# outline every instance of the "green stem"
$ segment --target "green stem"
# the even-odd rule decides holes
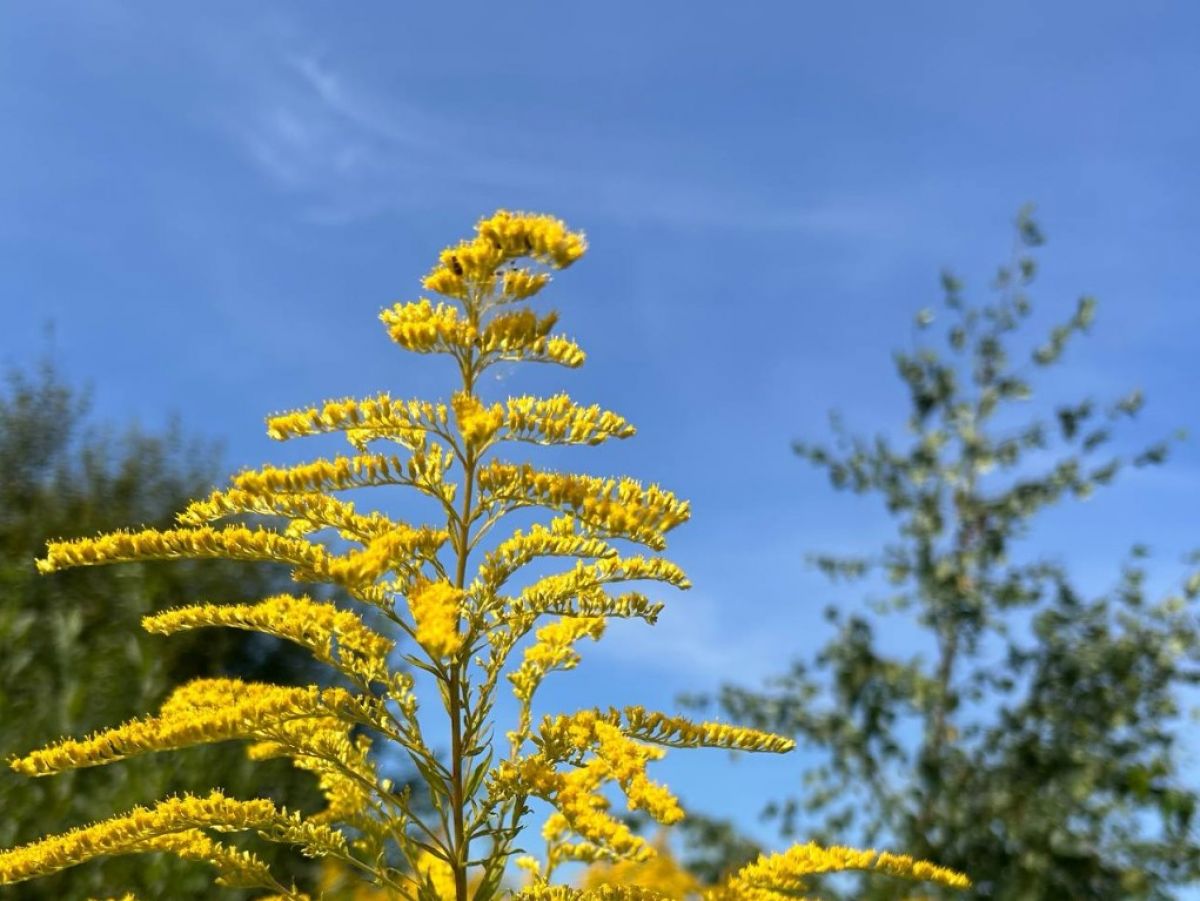
[[[451,863],[454,876],[456,901],[468,901],[467,868],[470,840],[466,833],[463,761],[464,761],[462,687],[464,662],[457,658],[450,663],[448,688],[451,729],[451,805],[453,859]],[[470,551],[470,524],[473,517],[472,500],[477,459],[469,447],[464,447],[462,457],[464,479],[461,512],[456,523],[459,533],[454,587],[462,589],[465,584],[467,562]],[[463,392],[468,395],[473,394],[475,369],[473,349],[462,362]],[[469,316],[473,325],[478,325],[478,303],[470,303]]]

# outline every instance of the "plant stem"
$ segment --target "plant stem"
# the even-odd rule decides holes
[[[456,901],[468,901],[467,862],[469,858],[469,841],[466,835],[464,808],[465,804],[463,769],[464,750],[462,730],[463,710],[461,702],[461,689],[464,663],[460,660],[453,660],[450,666],[449,691],[449,715],[451,723],[451,792],[452,840],[453,859],[451,863],[454,875]],[[476,460],[474,454],[469,447],[463,447],[464,478],[455,579],[455,587],[462,589],[465,584],[466,569],[470,548],[470,529]],[[462,367],[464,393],[473,395],[474,379],[474,353],[472,349]],[[477,304],[469,304],[469,317],[477,326],[478,312]]]

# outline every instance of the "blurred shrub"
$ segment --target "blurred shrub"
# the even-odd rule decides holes
[[[189,498],[206,492],[215,481],[220,461],[215,445],[185,437],[177,426],[156,435],[136,427],[116,428],[91,422],[85,395],[65,384],[50,365],[33,372],[10,372],[0,394],[0,759],[28,751],[58,737],[112,725],[157,705],[170,688],[193,676],[223,673],[270,681],[314,681],[315,667],[304,654],[257,635],[215,629],[167,639],[145,635],[138,624],[145,613],[197,600],[244,600],[288,583],[286,573],[219,561],[88,568],[50,579],[36,575],[33,562],[49,538],[87,535],[139,523],[166,527]],[[150,801],[171,792],[222,785],[233,795],[255,797],[267,787],[272,798],[304,808],[317,800],[308,776],[279,761],[251,765],[240,747],[229,746],[151,757],[38,781],[0,770],[0,847],[6,847]],[[207,898],[212,877],[205,867],[155,855],[112,859],[95,867],[75,868],[35,884],[0,889],[0,899],[107,897],[106,885],[121,885],[143,898]],[[295,859],[292,855],[277,864],[283,873]]]

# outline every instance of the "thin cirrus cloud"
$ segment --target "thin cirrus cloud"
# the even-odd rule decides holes
[[[483,194],[515,195],[543,205],[565,202],[592,215],[625,222],[687,228],[725,228],[870,236],[893,235],[912,220],[897,199],[838,198],[801,206],[764,200],[737,184],[737,177],[699,183],[664,175],[657,162],[683,150],[645,143],[652,151],[640,155],[650,163],[639,170],[621,166],[632,154],[612,151],[626,137],[612,136],[605,147],[559,135],[541,142],[527,127],[506,137],[489,128],[473,128],[410,103],[376,100],[372,92],[350,82],[313,54],[291,54],[269,73],[259,73],[258,101],[228,125],[230,133],[258,170],[278,187],[303,196],[308,220],[333,225],[353,222],[395,210],[426,209],[452,203],[468,204]]]

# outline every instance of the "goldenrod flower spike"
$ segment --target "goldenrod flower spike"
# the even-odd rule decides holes
[[[654,889],[632,886],[605,885],[581,890],[565,886],[544,884],[535,884],[523,889],[515,895],[515,901],[679,901],[676,896],[665,894]]]
[[[540,317],[531,310],[520,310],[495,315],[473,339],[483,361],[508,360],[555,363],[571,368],[577,368],[585,362],[586,355],[573,340],[550,334],[559,317],[553,312]]]
[[[387,392],[361,400],[350,398],[328,401],[319,407],[312,407],[268,417],[267,432],[272,439],[281,440],[337,431],[390,438],[408,446],[414,446],[426,432],[443,433],[447,424],[447,409],[445,405],[418,400],[403,401],[393,400]]]
[[[137,755],[229,740],[261,737],[290,720],[334,716],[349,707],[349,696],[342,689],[297,688],[227,680],[215,680],[220,686],[218,697],[211,698],[210,680],[197,680],[207,694],[182,701],[172,698],[165,703],[159,716],[131,720],[120,726],[98,732],[84,739],[66,739],[11,761],[13,770],[29,776],[42,776],[73,769],[105,764]]]
[[[188,830],[150,838],[130,851],[159,852],[169,853],[180,858],[208,864],[217,870],[216,884],[232,888],[267,888],[278,885],[265,862],[251,852],[232,848],[215,841],[201,830]]]
[[[611,438],[625,439],[633,436],[637,431],[623,417],[594,405],[587,407],[577,405],[565,392],[548,398],[529,396],[509,398],[505,406],[505,424],[510,438],[541,444],[599,444]]]
[[[687,575],[663,556],[668,534],[691,515],[688,503],[656,484],[544,469],[500,454],[518,442],[539,446],[589,446],[632,437],[634,426],[613,411],[577,403],[567,395],[490,397],[480,390],[487,367],[500,362],[581,365],[586,357],[576,342],[556,332],[559,314],[526,304],[586,251],[585,237],[551,216],[500,211],[479,221],[472,236],[444,250],[422,284],[434,297],[399,302],[379,315],[392,341],[409,352],[443,355],[459,377],[435,399],[396,399],[386,392],[304,406],[267,418],[267,434],[278,441],[336,433],[348,439],[352,453],[245,471],[178,514],[178,528],[135,530],[50,543],[39,571],[131,561],[214,558],[284,564],[297,581],[326,584],[324,591],[222,604],[201,603],[153,613],[142,624],[158,635],[220,626],[253,631],[297,644],[339,671],[338,687],[266,685],[227,678],[197,679],[176,689],[155,714],[27,753],[10,762],[23,775],[41,776],[199,744],[242,740],[251,759],[285,758],[312,775],[326,803],[306,818],[261,801],[185,796],[0,853],[0,885],[19,882],[110,854],[167,853],[211,864],[221,885],[262,889],[259,901],[306,901],[323,896],[424,901],[499,899],[534,797],[549,803],[543,861],[521,861],[533,881],[512,898],[616,901],[672,897],[695,888],[595,885],[581,890],[552,884],[563,862],[648,867],[657,849],[625,824],[614,801],[669,826],[684,814],[670,788],[651,779],[650,766],[673,748],[705,747],[773,753],[792,750],[789,738],[721,723],[695,722],[635,707],[533,717],[534,696],[547,675],[579,666],[583,640],[602,641],[609,618],[657,619],[663,605],[640,591],[651,582],[686,590]],[[901,856],[803,846],[746,867],[711,897],[749,901],[792,895],[807,875],[851,866],[955,887],[966,883],[959,875]],[[240,831],[292,846],[323,861],[324,879],[307,891],[277,883],[260,859],[212,835]],[[374,488],[401,489],[435,513],[429,525],[417,525],[357,506],[343,493]],[[430,810],[380,774],[377,760],[406,757],[423,780]],[[514,722],[501,725],[495,712],[505,676],[518,702]],[[414,670],[433,683],[432,709],[419,711]],[[347,609],[342,594],[369,605],[364,612]],[[545,565],[550,557],[568,561],[559,571]],[[650,549],[644,555],[627,550],[625,541]]]
[[[440,303],[435,306],[426,298],[416,302],[399,304],[380,313],[380,318],[387,328],[389,336],[402,348],[419,353],[431,353],[436,352],[456,354],[471,349],[478,336],[477,328],[462,320],[457,309],[452,306]]]
[[[486,287],[489,293],[499,292],[499,302],[511,302],[533,296],[549,282],[549,275],[518,267],[504,269],[499,285],[495,282],[500,265],[524,258],[555,268],[565,268],[580,258],[586,250],[586,241],[581,233],[571,232],[564,223],[552,217],[512,213],[502,210],[482,220],[476,225],[476,238],[446,249],[441,253],[438,266],[422,281],[426,289],[465,303],[472,299],[472,289]]]
[[[330,556],[324,547],[264,529],[230,526],[219,529],[203,526],[198,528],[133,532],[117,532],[95,537],[49,543],[45,557],[37,561],[38,570],[44,574],[71,567],[143,560],[198,558],[217,558],[284,563],[304,573],[315,574],[326,570]]]
[[[633,479],[608,479],[582,475],[539,470],[528,464],[517,465],[496,460],[481,468],[477,474],[481,505],[484,509],[507,511],[533,506],[539,506],[571,515],[584,525],[603,534],[635,541],[656,550],[665,549],[667,532],[686,521],[690,515],[690,505],[657,485],[645,486]]]
[[[521,702],[528,704],[537,688],[548,673],[554,670],[568,670],[576,667],[582,658],[574,648],[575,643],[586,637],[599,641],[605,629],[605,620],[601,617],[573,617],[565,618],[537,630],[535,643],[526,649],[520,667],[507,676],[514,686],[514,693]]]
[[[852,871],[871,871],[898,878],[933,883],[956,889],[970,888],[970,880],[963,874],[903,855],[841,847],[823,847],[810,843],[794,846],[781,854],[764,854],[729,878],[723,886],[705,894],[713,901],[740,901],[744,899],[781,900],[791,898],[806,888],[805,877],[829,873]]]
[[[365,542],[407,526],[376,512],[365,515],[358,513],[353,504],[318,492],[281,493],[265,494],[236,489],[213,491],[208,498],[192,502],[176,517],[181,525],[198,527],[217,520],[245,514],[279,517],[304,526],[301,535],[327,528],[334,529],[346,540]]]
[[[388,656],[394,646],[394,642],[366,626],[359,615],[328,602],[316,602],[306,597],[277,595],[254,604],[200,605],[178,608],[142,618],[142,626],[149,632],[167,635],[199,628],[222,626],[255,631],[289,640],[306,648],[322,661],[337,666],[346,674],[366,682],[388,680]]]
[[[493,596],[513,574],[536,559],[546,557],[613,558],[618,551],[610,544],[578,524],[573,516],[560,516],[545,525],[536,522],[527,530],[519,529],[486,554],[484,563],[479,567],[476,583],[472,587],[472,594]]]
[[[169,836],[201,829],[218,829],[222,831],[255,831],[266,839],[299,845],[315,853],[342,852],[346,846],[342,836],[326,827],[308,823],[298,815],[279,809],[269,800],[242,801],[228,798],[218,791],[206,797],[186,795],[161,801],[152,808],[135,808],[127,814],[70,831],[0,853],[0,884],[12,884],[52,873],[98,857],[120,854],[139,853],[149,850],[146,845]]]

